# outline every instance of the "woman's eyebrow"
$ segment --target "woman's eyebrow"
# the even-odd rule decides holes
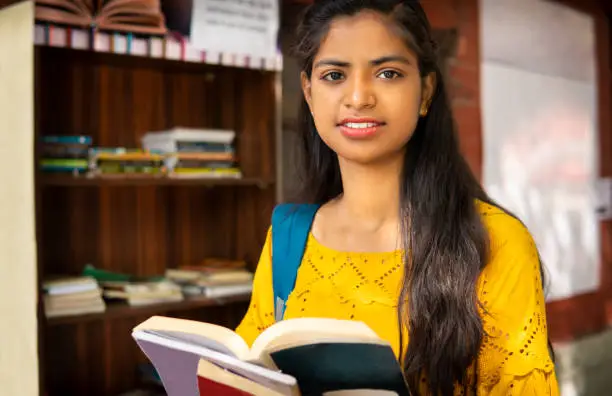
[[[369,62],[372,66],[378,66],[385,63],[394,62],[398,62],[403,63],[409,65],[413,63],[409,59],[403,56],[399,55],[387,55],[389,56],[384,56],[374,59]],[[317,68],[325,66],[344,67],[350,67],[350,62],[343,61],[331,58],[329,59],[323,59],[315,63],[313,68]]]
[[[409,59],[403,56],[399,55],[387,55],[389,56],[384,56],[370,61],[370,64],[374,66],[378,66],[382,64],[392,62],[396,62],[403,63],[408,65],[412,64]]]
[[[349,67],[351,63],[334,59],[325,59],[318,61],[314,66],[315,69],[319,67],[327,66],[344,67]]]

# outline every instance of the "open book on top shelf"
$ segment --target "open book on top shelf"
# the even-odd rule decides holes
[[[362,322],[319,318],[306,318],[283,320],[263,331],[250,347],[238,334],[227,328],[208,323],[158,316],[153,316],[133,329],[132,336],[159,373],[168,396],[193,396],[209,394],[214,388],[217,395],[331,395],[350,390],[364,392],[374,390],[379,394],[409,395],[405,379],[392,347]]]
[[[84,28],[92,26],[102,30],[121,31],[142,34],[163,35],[167,33],[164,16],[161,10],[160,0],[36,0],[35,16],[36,20]]]

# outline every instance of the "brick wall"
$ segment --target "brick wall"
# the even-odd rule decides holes
[[[449,63],[450,68],[447,83],[451,95],[454,114],[457,124],[462,150],[473,171],[480,177],[482,168],[481,112],[480,105],[480,65],[478,0],[423,0],[422,4],[434,29],[456,29],[458,37],[456,53]]]

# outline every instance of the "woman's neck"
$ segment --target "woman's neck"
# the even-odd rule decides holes
[[[338,208],[346,218],[352,219],[353,224],[368,231],[375,231],[387,226],[397,227],[399,219],[400,178],[403,162],[403,158],[399,156],[396,158],[375,164],[369,164],[365,165],[339,159],[344,192],[337,202]]]

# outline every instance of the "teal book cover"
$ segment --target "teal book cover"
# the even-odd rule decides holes
[[[383,345],[366,343],[320,343],[289,348],[273,352],[270,356],[281,371],[298,379],[298,383],[302,396],[313,396],[335,391],[363,389],[385,390],[395,392],[400,396],[409,396],[408,388],[400,366],[391,348]]]

